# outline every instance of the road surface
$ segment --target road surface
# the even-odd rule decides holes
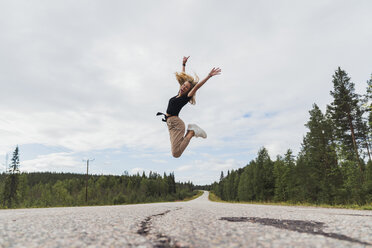
[[[194,201],[184,202],[88,207],[51,208],[4,210],[0,210],[0,247],[130,247],[301,247],[372,247],[372,211],[366,211],[304,207],[279,206],[219,203],[208,201],[208,191]]]

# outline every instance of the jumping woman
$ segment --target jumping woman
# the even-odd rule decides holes
[[[195,124],[189,124],[188,126],[186,136],[185,133],[185,125],[183,121],[178,117],[181,109],[189,102],[194,105],[195,103],[195,94],[199,88],[205,84],[207,80],[216,75],[220,75],[221,69],[219,68],[213,68],[206,78],[198,83],[199,79],[197,76],[195,78],[185,73],[185,68],[187,60],[191,56],[183,57],[182,73],[175,73],[178,82],[180,86],[178,94],[170,99],[168,105],[167,110],[165,114],[158,112],[157,115],[165,115],[163,121],[167,123],[168,128],[170,136],[172,154],[175,158],[179,158],[188,145],[192,137],[199,137],[206,138],[207,136],[205,131]]]

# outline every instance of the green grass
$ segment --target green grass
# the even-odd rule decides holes
[[[194,190],[195,193],[196,194],[190,197],[187,197],[182,200],[175,200],[169,201],[169,200],[146,202],[127,203],[117,204],[99,204],[95,205],[83,204],[79,205],[63,206],[58,205],[52,206],[35,206],[27,207],[23,206],[13,207],[15,208],[0,207],[0,212],[1,210],[12,209],[20,209],[39,208],[54,208],[73,207],[88,207],[107,206],[114,206],[127,205],[144,204],[157,203],[176,202],[190,201],[195,199],[199,197],[203,194],[203,191],[201,190]]]
[[[201,190],[197,190],[197,192],[194,196],[186,198],[180,201],[190,201],[195,199],[199,197],[203,194],[203,191]]]
[[[228,202],[226,201],[220,200],[222,199],[213,193],[214,192],[209,191],[209,195],[208,198],[210,201],[221,202]]]
[[[363,205],[362,206],[354,204],[355,205],[336,205],[320,204],[300,203],[279,202],[260,202],[252,201],[248,202],[232,201],[228,201],[220,200],[222,199],[210,191],[209,193],[209,200],[217,202],[226,203],[232,203],[247,204],[268,205],[289,206],[297,206],[312,207],[333,208],[349,209],[362,210],[372,210],[372,202],[371,204]]]

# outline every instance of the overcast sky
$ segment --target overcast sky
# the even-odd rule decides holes
[[[323,111],[331,100],[329,92],[332,88],[332,76],[338,65],[347,72],[355,84],[358,94],[364,92],[372,72],[372,1],[221,1],[217,0],[97,1],[18,1],[0,1],[0,114],[0,172],[5,170],[5,153],[11,154],[18,143],[20,149],[21,171],[85,172],[84,158],[95,158],[89,171],[98,174],[116,174],[155,171],[159,173],[175,171],[176,180],[205,184],[219,179],[220,172],[242,167],[255,157],[260,147],[266,147],[273,158],[291,148],[295,153],[299,151],[312,104],[317,103]],[[212,78],[197,92],[196,105],[186,105],[179,116],[187,123],[197,123],[209,134],[207,139],[193,139],[181,158],[176,159],[171,156],[168,130],[165,123],[155,116],[156,112],[166,110],[168,100],[178,92],[178,84],[173,73],[181,70],[182,56],[190,56],[186,71],[203,79],[213,67],[221,67],[222,74]]]

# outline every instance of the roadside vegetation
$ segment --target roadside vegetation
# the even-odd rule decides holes
[[[301,203],[280,202],[263,202],[251,201],[247,202],[243,201],[225,201],[223,200],[212,192],[209,192],[209,197],[207,198],[211,201],[223,203],[227,203],[246,204],[267,205],[288,206],[295,206],[312,207],[333,208],[349,209],[362,210],[372,210],[372,206],[371,204],[367,205],[356,205],[358,204],[350,205],[337,205],[321,204]]]
[[[190,201],[195,199],[199,197],[203,194],[203,191],[201,190],[194,190],[194,195],[190,197],[184,198],[183,201]]]
[[[257,158],[248,163],[244,168],[228,171],[226,176],[221,172],[220,180],[212,184],[209,188],[215,195],[224,201],[235,202],[276,203],[344,207],[367,209],[372,209],[372,163],[371,159],[372,119],[371,105],[372,93],[372,78],[367,81],[367,90],[363,96],[355,93],[354,85],[346,72],[338,68],[333,76],[333,89],[330,93],[333,100],[326,108],[325,114],[315,103],[309,113],[311,119],[304,125],[309,129],[304,137],[299,154],[295,157],[290,149],[283,156],[279,155],[273,161],[264,147],[259,150]]]
[[[175,182],[174,173],[162,176],[152,172],[148,175],[143,174],[129,175],[125,174],[120,176],[108,175],[89,175],[88,184],[88,190],[86,195],[86,175],[82,174],[43,172],[45,173],[6,173],[0,174],[0,208],[19,208],[42,207],[81,206],[127,204],[172,201],[188,200],[199,194],[199,191],[194,191],[192,183],[179,183]],[[15,191],[13,188],[15,184]]]

